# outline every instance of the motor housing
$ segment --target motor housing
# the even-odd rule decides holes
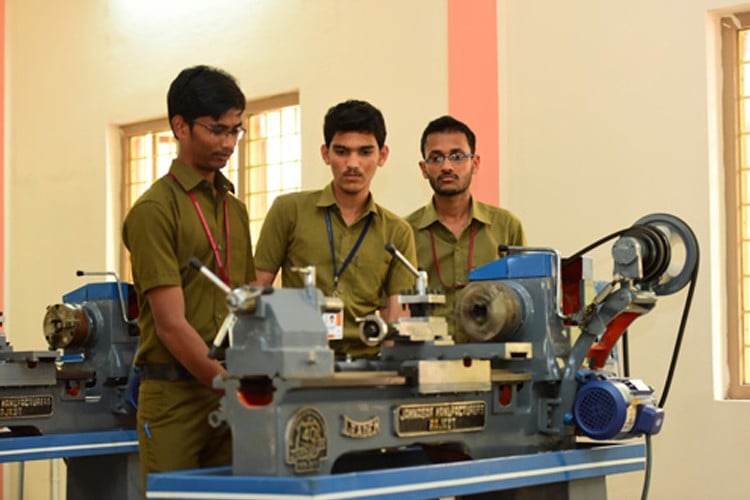
[[[653,389],[640,379],[619,378],[602,372],[586,372],[578,376],[583,381],[575,397],[573,419],[578,429],[582,435],[599,440],[631,438],[642,434],[655,434],[660,431],[664,418],[664,410],[658,407]]]

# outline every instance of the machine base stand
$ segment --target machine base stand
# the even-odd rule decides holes
[[[67,459],[67,499],[90,500],[106,499],[111,500],[138,500],[143,498],[139,460],[137,453],[121,454],[94,456],[71,457]]]

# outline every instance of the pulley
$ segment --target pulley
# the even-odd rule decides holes
[[[698,264],[699,255],[697,238],[688,225],[680,219],[670,214],[651,214],[638,220],[634,227],[640,227],[644,235],[650,233],[648,237],[643,237],[642,241],[646,242],[649,254],[644,260],[644,275],[641,281],[642,286],[652,290],[658,295],[669,295],[675,293],[685,287],[690,281]]]

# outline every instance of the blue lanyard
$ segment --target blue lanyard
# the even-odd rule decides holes
[[[342,264],[341,268],[337,270],[333,234],[330,212],[330,208],[326,206],[325,210],[326,226],[332,259],[334,279],[333,287],[335,292],[338,285],[339,278],[353,257],[364,238],[371,224],[374,215],[371,211],[365,225],[359,235],[357,240]]]

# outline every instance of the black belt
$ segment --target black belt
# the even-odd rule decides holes
[[[196,381],[195,377],[186,369],[182,365],[176,364],[145,364],[140,366],[141,378],[144,380],[155,380],[178,381]]]

